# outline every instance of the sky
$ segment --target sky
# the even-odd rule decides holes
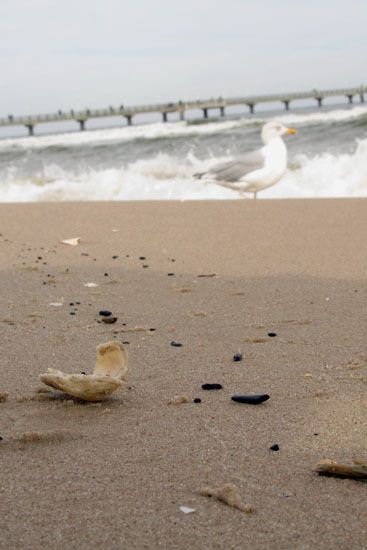
[[[367,84],[367,39],[366,34],[367,0],[58,0],[0,0],[0,116],[45,113],[59,110],[106,107],[110,105],[134,105],[224,96],[238,96],[352,86]]]

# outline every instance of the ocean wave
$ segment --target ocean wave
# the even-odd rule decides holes
[[[139,140],[153,140],[215,134],[219,134],[237,128],[252,126],[258,127],[270,119],[275,119],[287,125],[308,124],[328,124],[338,122],[361,121],[367,117],[367,106],[357,106],[352,108],[306,113],[285,113],[274,116],[248,117],[226,120],[218,120],[201,124],[191,124],[184,121],[176,122],[145,124],[127,127],[90,130],[60,134],[53,134],[30,137],[0,139],[0,153],[36,150],[46,150],[50,148],[54,151],[84,146],[100,146]]]
[[[183,160],[161,153],[148,160],[140,160],[118,168],[100,169],[77,171],[68,171],[55,164],[49,164],[31,178],[25,178],[18,175],[16,167],[11,167],[1,179],[0,186],[0,202],[60,201],[79,200],[85,201],[104,200],[189,200],[212,199],[239,199],[239,193],[192,177],[195,172],[204,171],[215,162],[227,159],[210,158],[202,160],[190,154]],[[324,153],[310,158],[304,155],[298,155],[281,181],[276,185],[260,193],[259,197],[268,198],[335,197],[367,197],[367,138],[358,142],[356,149],[352,154],[333,155]]]

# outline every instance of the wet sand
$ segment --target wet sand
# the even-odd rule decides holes
[[[343,200],[111,203],[0,204],[0,334],[2,345],[0,364],[0,391],[10,394],[0,405],[0,548],[25,549],[51,548],[198,549],[282,548],[363,549],[367,535],[365,518],[366,482],[317,476],[312,467],[324,457],[350,463],[354,457],[365,458],[367,437],[366,252],[367,200]],[[126,388],[100,404],[84,404],[64,397],[37,393],[39,375],[49,367],[71,372],[93,372],[96,345],[114,339],[125,342],[130,358]],[[229,482],[237,485],[243,502],[255,510],[248,514],[199,493],[203,487],[218,489]],[[271,399],[257,406],[234,403],[230,396],[241,393],[267,393]],[[98,311],[108,309],[118,318],[115,324],[103,324]],[[82,239],[77,247],[62,245],[60,240],[78,236]],[[203,383],[220,383],[222,390],[202,391]],[[189,403],[167,404],[176,395],[187,395]],[[184,515],[179,506],[194,508],[196,512]],[[233,362],[234,353],[243,353],[243,361]],[[278,443],[278,452],[269,448]]]

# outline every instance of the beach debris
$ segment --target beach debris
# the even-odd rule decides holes
[[[79,245],[79,243],[81,239],[80,237],[75,237],[77,238],[72,238],[66,239],[61,241],[61,243],[66,245],[75,246]]]
[[[199,274],[198,277],[203,278],[210,278],[215,277],[218,275],[215,273],[211,273],[207,274]]]
[[[172,277],[170,276],[175,276],[175,273],[171,272],[166,275],[169,276]]]
[[[268,341],[268,339],[267,338],[257,337],[255,338],[247,338],[244,340],[246,344],[247,343],[267,343]]]
[[[236,353],[233,357],[233,361],[236,362],[242,361],[243,355],[242,353]]]
[[[195,403],[201,403],[202,399],[201,401],[201,398],[194,398],[193,401]]]
[[[268,335],[270,337],[275,337],[278,335],[274,332],[269,332]]]
[[[145,327],[141,326],[136,326],[130,328],[126,327],[120,328],[114,331],[114,334],[120,333],[139,332],[145,332],[148,334],[152,334],[154,333],[156,329],[154,328]]]
[[[280,450],[280,448],[278,444],[273,444],[269,449],[269,450],[274,451],[275,451],[275,452]]]
[[[173,347],[182,347],[183,345],[184,344],[175,341],[171,341],[170,345]]]
[[[90,283],[85,283],[84,286],[88,288],[93,288],[98,287],[98,284],[97,284],[93,282],[88,282]]]
[[[255,511],[253,507],[247,504],[243,503],[241,499],[239,490],[237,486],[232,483],[224,484],[220,489],[213,489],[208,487],[204,487],[200,489],[199,493],[201,496],[214,497],[231,507],[234,507],[247,514],[251,514]]]
[[[108,310],[100,310],[99,313],[100,316],[108,317],[112,315],[112,312]]]
[[[181,511],[186,514],[188,514],[196,512],[196,509],[191,508],[184,506],[180,506],[180,511]]]
[[[255,405],[266,401],[271,397],[267,394],[249,394],[245,395],[234,395],[231,397],[231,401],[232,400],[239,403],[251,404]]]
[[[118,318],[116,316],[112,316],[110,317],[104,317],[102,318],[102,322],[106,324],[112,324],[116,322]]]
[[[185,394],[181,394],[183,395],[176,395],[171,399],[168,401],[168,405],[177,405],[191,402],[191,399]]]
[[[221,384],[217,383],[205,383],[201,386],[203,390],[217,390],[222,389],[223,386]]]
[[[124,385],[124,380],[128,365],[128,354],[126,349],[122,343],[114,341],[97,345],[97,359],[93,374],[89,375],[79,374],[68,374],[58,370],[48,368],[48,372],[40,375],[40,380],[45,384],[82,400],[94,402],[100,401],[107,396],[119,388]]]
[[[208,314],[206,312],[202,311],[194,311],[193,313],[192,311],[190,315],[193,317],[207,317]]]
[[[0,403],[7,401],[8,397],[9,396],[7,392],[0,392]]]
[[[367,459],[353,459],[353,465],[339,463],[333,460],[328,459],[324,459],[317,464],[314,470],[321,475],[343,477],[341,478],[367,479]]]
[[[63,306],[63,303],[57,302],[52,302],[48,304],[49,306],[54,307],[59,307]]]
[[[178,287],[174,288],[175,291],[181,293],[188,293],[193,292],[193,289],[190,287]]]
[[[119,256],[118,255],[114,255],[113,254],[112,259],[117,259]]]

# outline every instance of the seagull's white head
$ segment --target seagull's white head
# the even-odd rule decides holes
[[[267,144],[274,139],[282,136],[286,134],[296,134],[297,130],[293,128],[289,128],[275,121],[272,121],[265,124],[262,129],[261,136],[264,144]]]

